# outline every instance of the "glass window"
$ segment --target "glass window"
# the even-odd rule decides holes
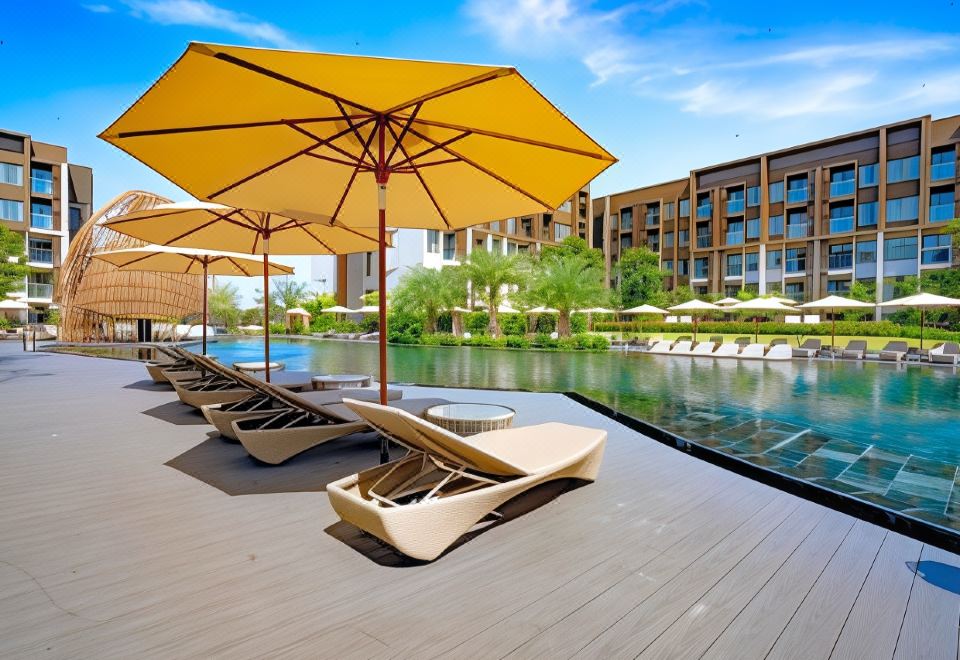
[[[807,237],[809,234],[810,222],[809,224],[806,210],[800,209],[789,211],[787,215],[786,234],[787,238],[798,238]]]
[[[677,275],[687,276],[689,273],[689,260],[677,260]]]
[[[956,174],[955,161],[955,148],[951,146],[933,149],[931,161],[931,180],[954,179]]]
[[[709,259],[706,257],[702,257],[694,259],[694,279],[705,279],[708,277],[709,269]]]
[[[689,230],[678,230],[678,246],[683,247],[689,245]]]
[[[37,166],[32,166],[31,171],[31,190],[35,193],[48,194],[53,194],[53,174],[51,169]]]
[[[35,202],[31,202],[31,212],[30,227],[38,229],[53,229],[53,225],[52,204],[45,202]]]
[[[16,164],[6,163],[0,163],[0,183],[18,186],[22,186],[23,182],[22,178],[23,172],[22,166]]]
[[[872,263],[876,263],[877,259],[877,244],[875,240],[869,241],[861,241],[856,243],[856,263],[861,264]]]
[[[659,224],[660,218],[660,206],[659,203],[647,206],[646,211],[646,225],[651,226]]]
[[[794,273],[805,272],[805,266],[806,248],[788,248],[786,251],[786,273]]]
[[[787,202],[792,203],[803,202],[807,201],[808,181],[806,176],[788,178],[787,183]]]
[[[887,200],[886,215],[887,222],[917,221],[919,214],[919,197],[915,195],[906,197],[891,199]]]
[[[679,202],[679,217],[690,217],[690,199],[680,199]]]
[[[857,223],[859,227],[863,227],[876,226],[878,221],[878,202],[866,202],[858,205],[858,214]]]
[[[854,206],[853,202],[845,202],[838,204],[832,204],[830,208],[830,234],[841,233],[853,231],[854,225]]]
[[[848,293],[852,283],[848,280],[828,280],[827,285],[827,292],[833,294],[841,294]]]
[[[804,299],[804,282],[792,282],[786,284],[784,294],[788,297],[798,302],[802,302]]]
[[[663,263],[663,268],[664,270],[672,273],[673,271],[673,261],[671,260],[664,260]]]
[[[768,220],[768,234],[771,236],[782,236],[784,232],[784,215],[771,215]]]
[[[855,190],[855,171],[853,165],[830,169],[830,193],[831,197],[841,196],[853,194]]]
[[[743,188],[737,188],[735,189],[728,190],[727,207],[727,214],[738,214],[744,212],[744,192]]]
[[[511,241],[507,241],[506,245],[507,249],[507,254],[509,255],[516,254],[518,250],[518,243]]]
[[[427,253],[436,254],[440,254],[440,232],[437,230],[427,230]]]
[[[369,277],[372,275],[373,269],[373,262],[374,252],[367,252],[365,255],[365,275]]]
[[[711,227],[710,223],[701,223],[696,226],[697,238],[697,247],[700,248],[710,247],[712,243]]]
[[[911,157],[889,160],[887,162],[887,183],[893,183],[919,179],[919,156],[911,156]]]
[[[930,201],[929,218],[931,222],[951,221],[955,216],[954,211],[954,192],[952,188],[931,191]]]
[[[664,219],[669,220],[674,219],[675,215],[675,206],[674,202],[665,202],[663,206]]]
[[[456,234],[453,232],[443,234],[443,260],[454,260],[456,256]],[[493,252],[501,252],[500,244],[501,246],[500,239],[492,239],[492,248]]]
[[[947,264],[951,263],[951,236],[948,234],[935,234],[931,235],[924,235],[923,240],[921,254],[921,264]]]
[[[778,203],[783,201],[784,197],[784,185],[783,181],[769,183],[768,189],[769,193],[769,203]]]
[[[884,246],[884,258],[886,261],[909,260],[917,258],[917,246],[918,240],[916,236],[910,236],[906,237],[885,239]]]
[[[828,269],[847,269],[852,268],[853,262],[853,248],[852,243],[844,243],[846,244],[832,245],[828,247]]]
[[[51,240],[45,239],[30,238],[28,244],[28,255],[29,261],[38,263],[53,264],[53,244]]]
[[[516,218],[509,218],[506,222],[506,233],[513,235],[515,235],[517,226],[516,222]]]
[[[755,239],[759,238],[760,234],[760,221],[759,217],[754,219],[750,219],[746,221],[746,239]]]
[[[571,234],[571,226],[559,223],[554,223],[554,230],[555,234],[554,239],[556,242],[560,242]]]
[[[727,225],[726,244],[729,245],[738,245],[744,243],[744,224],[742,220],[736,221],[729,221]]]
[[[747,188],[747,207],[755,207],[760,205],[760,190],[759,186],[753,186]]]
[[[767,252],[767,269],[774,270],[780,269],[782,264],[782,250],[772,250]]]
[[[633,224],[633,211],[632,207],[628,207],[620,209],[620,229],[623,231],[632,230]]]
[[[631,248],[633,246],[632,235],[630,234],[625,234],[620,237],[620,247],[621,251]]]
[[[743,275],[743,254],[728,254],[726,257],[726,263],[727,269],[726,276],[737,276],[739,277]]]
[[[14,200],[0,199],[0,219],[18,222],[23,222],[23,202]]]
[[[873,164],[861,165],[859,169],[859,186],[862,188],[877,186],[879,183],[879,164],[875,163]]]
[[[663,242],[664,248],[672,248],[674,245],[674,232],[665,232],[663,236]]]
[[[647,245],[650,250],[655,252],[659,252],[660,248],[660,238],[659,234],[650,234],[647,239]]]
[[[79,230],[83,223],[82,210],[78,207],[72,205],[69,209],[69,231],[72,236]]]
[[[703,195],[699,195],[697,201],[697,218],[708,218],[712,216],[712,203],[708,193]]]
[[[759,272],[759,252],[752,252],[745,255],[746,272]]]

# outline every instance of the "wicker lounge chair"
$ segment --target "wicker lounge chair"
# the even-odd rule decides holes
[[[411,557],[428,561],[435,559],[460,537],[506,502],[540,484],[557,479],[572,478],[594,482],[599,471],[607,434],[604,430],[552,423],[488,432],[464,438],[398,409],[348,399],[344,403],[384,434],[410,450],[405,457],[346,477],[326,485],[332,507],[341,518]]]
[[[890,341],[881,351],[878,358],[883,361],[891,361],[898,362],[902,361],[909,350],[907,343],[903,341]]]
[[[867,342],[863,340],[851,340],[841,354],[841,357],[845,359],[852,359],[863,360],[867,346]]]
[[[957,365],[960,361],[960,346],[954,342],[944,342],[941,346],[931,349],[928,355],[929,362],[937,364],[948,364]]]
[[[207,375],[193,380],[172,382],[181,402],[200,409],[203,405],[234,402],[248,398],[258,383],[264,383],[264,374],[249,374],[228,368],[204,356],[197,356],[197,364]],[[312,388],[312,379],[317,373],[305,371],[279,371],[271,373],[271,381],[273,385],[290,390],[300,390]]]
[[[145,364],[148,374],[155,383],[171,383],[171,376],[175,379],[184,378],[195,378],[200,375],[196,367],[195,354],[178,347],[166,347],[156,346],[155,349],[163,354],[162,358],[150,361]],[[169,370],[170,374],[164,373]]]
[[[816,357],[822,346],[822,341],[819,339],[811,338],[804,341],[804,343],[799,347],[792,350],[792,357],[803,358],[811,358]]]

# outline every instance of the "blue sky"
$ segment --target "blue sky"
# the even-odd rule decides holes
[[[0,28],[0,126],[32,134],[36,139],[67,145],[71,160],[94,167],[97,204],[127,189],[147,189],[179,199],[186,196],[160,177],[95,137],[171,64],[191,40],[374,55],[515,65],[549,98],[622,161],[593,183],[594,196],[684,176],[689,169],[929,112],[936,117],[960,113],[960,0],[917,0],[913,2],[734,2],[719,0],[641,0],[632,3],[567,0],[464,0],[460,2],[235,2],[224,0],[3,0]]]

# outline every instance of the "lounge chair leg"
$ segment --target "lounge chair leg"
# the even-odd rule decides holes
[[[385,434],[381,434],[380,461],[380,465],[390,462],[389,447],[389,439]]]

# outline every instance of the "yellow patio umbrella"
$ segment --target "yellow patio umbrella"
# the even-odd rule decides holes
[[[360,231],[340,226],[333,226],[267,212],[256,211],[191,200],[184,202],[158,205],[154,208],[111,218],[103,225],[116,231],[157,245],[203,249],[216,249],[262,256],[263,262],[260,271],[263,277],[264,295],[264,345],[265,363],[270,363],[268,258],[270,253],[292,255],[343,254],[376,250],[379,244],[376,239]],[[269,382],[271,372],[267,370],[264,377]]]
[[[147,246],[92,253],[92,257],[112,264],[122,270],[127,270],[189,274],[202,274],[204,279],[203,296],[203,310],[202,351],[205,356],[207,350],[208,298],[207,275],[240,276],[247,277],[261,275],[264,266],[256,260],[250,259],[240,254],[188,248],[176,248],[158,245]],[[292,275],[295,269],[278,263],[268,262],[269,275]]]
[[[554,210],[616,160],[556,108],[512,67],[431,62],[300,52],[192,43],[175,64],[130,108],[100,135],[200,199],[354,227],[378,227],[380,241],[379,290],[385,292],[387,186],[391,191],[390,226],[452,230],[503,218]],[[386,299],[380,295],[380,399],[386,403]],[[197,102],[214,92],[217,102]]]

